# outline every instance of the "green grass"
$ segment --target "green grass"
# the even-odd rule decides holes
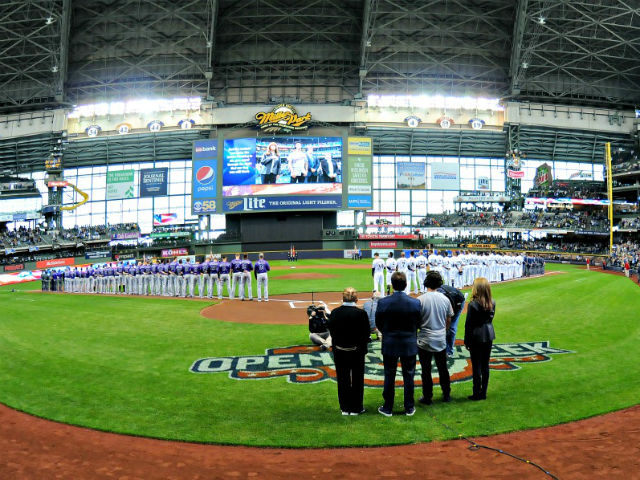
[[[265,326],[218,322],[201,317],[199,311],[208,304],[186,300],[31,294],[37,283],[0,288],[0,403],[53,420],[110,431],[177,440],[252,445],[301,447],[386,445],[452,438],[460,434],[476,436],[551,425],[600,414],[635,404],[640,396],[640,381],[638,376],[640,328],[636,315],[640,306],[640,289],[626,278],[591,272],[564,265],[549,265],[548,270],[562,270],[565,274],[495,286],[497,343],[549,340],[552,347],[571,350],[576,353],[552,355],[551,362],[521,364],[519,371],[492,371],[487,402],[469,402],[470,382],[453,385],[453,403],[442,405],[437,387],[433,407],[419,406],[416,416],[384,418],[374,412],[381,401],[381,389],[365,389],[365,405],[369,413],[359,417],[341,417],[337,403],[336,385],[332,380],[314,384],[290,384],[282,377],[265,380],[232,380],[225,374],[192,374],[188,369],[195,360],[206,357],[261,355],[269,348],[309,343],[306,326]],[[369,269],[339,269],[353,261],[299,261],[295,269],[272,271],[270,294],[342,289],[346,284],[368,293],[372,283]],[[277,280],[283,274],[315,271],[334,275],[338,278],[315,280]],[[441,427],[430,414],[454,428],[455,434]],[[402,390],[397,390],[396,409],[401,408]],[[329,263],[337,266],[330,271],[316,268]],[[464,318],[458,331],[463,332]]]

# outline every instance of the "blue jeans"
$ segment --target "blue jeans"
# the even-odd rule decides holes
[[[463,300],[460,311],[452,319],[450,326],[446,333],[446,351],[447,355],[453,355],[455,339],[456,338],[458,322],[465,305],[465,303]]]

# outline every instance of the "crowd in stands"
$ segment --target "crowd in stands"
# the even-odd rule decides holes
[[[612,153],[612,169],[613,173],[622,173],[634,171],[640,171],[640,161],[637,152],[632,150],[630,151],[620,151]]]
[[[530,211],[491,212],[479,211],[470,212],[462,211],[437,215],[426,217],[417,222],[417,226],[424,227],[462,228],[466,227],[473,228],[509,228],[542,229],[555,229],[604,233],[608,231],[608,218],[604,212],[582,211],[565,211],[557,210],[553,211],[534,210]]]
[[[606,187],[603,181],[598,182],[588,181],[554,180],[550,186],[541,186],[532,188],[526,196],[530,197],[556,198],[591,199],[599,199],[603,200],[607,198]]]
[[[609,258],[608,263],[609,266],[623,268],[626,260],[630,263],[631,268],[634,269],[640,264],[640,242],[627,241],[626,243],[614,244],[612,253]]]
[[[48,229],[43,225],[38,225],[32,228],[22,226],[14,230],[7,230],[0,233],[0,248],[9,249],[66,243],[81,243],[82,241],[93,240],[110,239],[112,234],[120,232],[140,231],[138,225],[134,223],[128,223],[105,226],[104,225],[96,226],[77,226],[70,229]]]
[[[637,218],[623,218],[618,225],[619,229],[635,230],[640,229],[640,218],[636,217]]]

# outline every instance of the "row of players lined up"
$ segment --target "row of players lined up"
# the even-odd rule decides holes
[[[210,255],[203,263],[181,260],[157,262],[116,262],[79,268],[68,267],[64,270],[47,270],[42,273],[42,287],[44,291],[62,291],[70,293],[83,293],[149,295],[187,297],[212,298],[216,296],[222,300],[224,287],[226,284],[228,297],[253,300],[252,275],[257,281],[257,293],[258,301],[268,301],[268,279],[269,265],[261,252],[254,266],[246,253],[242,259],[240,254],[236,254],[234,260],[228,262],[225,254],[220,258]]]
[[[393,252],[389,252],[386,261],[380,258],[379,253],[375,252],[372,267],[372,273],[374,285],[373,291],[384,293],[384,275],[386,271],[386,292],[390,294],[392,274],[397,271],[405,274],[407,278],[407,285],[405,293],[409,294],[413,290],[415,294],[425,292],[424,281],[428,271],[437,271],[441,276],[445,285],[461,288],[472,285],[475,279],[479,277],[487,278],[491,282],[505,281],[524,276],[544,274],[544,260],[538,257],[530,257],[521,255],[499,254],[492,253],[452,252],[450,257],[447,252],[438,253],[436,250],[410,251],[409,257],[402,251],[399,258],[395,260]]]

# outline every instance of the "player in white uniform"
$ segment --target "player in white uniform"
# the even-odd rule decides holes
[[[451,273],[453,277],[452,280],[453,286],[458,289],[463,288],[463,268],[462,261],[459,254],[455,251],[453,258],[452,256],[451,262],[452,268]]]
[[[450,256],[449,258],[443,250],[442,255],[441,275],[443,279],[443,284],[450,286],[452,286],[451,282],[452,276],[452,269]]]
[[[408,289],[407,293],[410,293],[414,285],[415,285],[414,291],[415,295],[419,293],[419,287],[417,281],[416,273],[417,268],[417,264],[415,256],[415,252],[413,250],[410,252],[410,256],[407,262],[407,289]]]
[[[522,278],[523,274],[523,269],[524,259],[521,253],[516,256],[515,262],[516,260],[516,277],[518,278]]]
[[[406,257],[405,256],[405,252],[401,250],[400,256],[397,261],[397,271],[405,274],[405,278],[409,279],[408,278],[408,261]],[[409,293],[409,284],[407,280],[407,285],[404,292],[407,294]]]
[[[391,277],[393,273],[397,270],[397,261],[393,257],[393,252],[390,252],[385,264],[386,268],[386,277],[387,291],[387,295],[391,295]]]
[[[425,293],[424,280],[425,282],[427,269],[426,268],[427,263],[427,259],[421,250],[416,258],[417,270],[417,277],[419,285],[419,289],[420,293]]]
[[[372,263],[373,289],[374,292],[378,292],[384,295],[384,280],[385,262],[379,258],[379,254],[376,252],[374,255],[374,259]]]

